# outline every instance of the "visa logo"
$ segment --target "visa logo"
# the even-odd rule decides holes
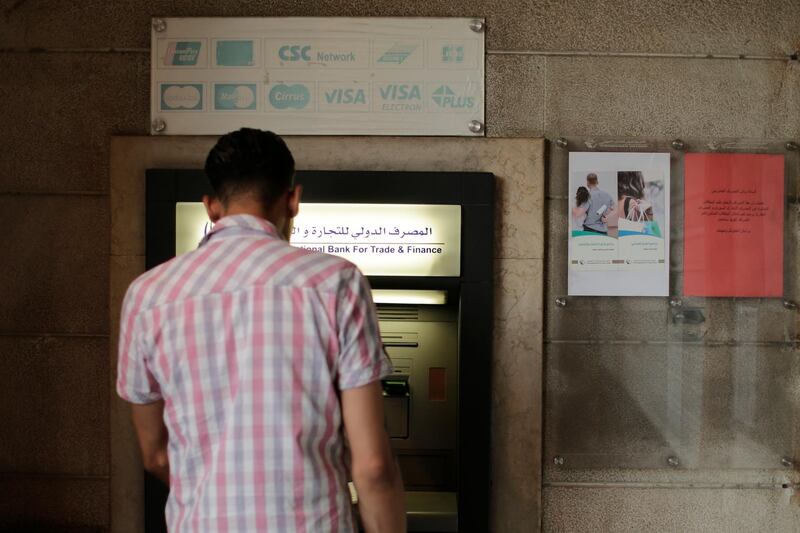
[[[403,101],[414,100],[422,100],[421,89],[419,85],[395,84],[391,84],[379,88],[382,100],[399,100]]]
[[[325,101],[329,104],[367,104],[364,89],[342,89],[338,88],[324,92]]]

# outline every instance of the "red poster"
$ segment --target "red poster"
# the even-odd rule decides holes
[[[741,297],[781,297],[783,292],[784,160],[783,155],[751,154],[687,154],[685,159],[684,268],[684,294],[691,296]]]

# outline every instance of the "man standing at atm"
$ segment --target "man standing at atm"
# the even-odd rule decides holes
[[[380,379],[390,372],[390,364],[383,350],[369,287],[358,268],[343,259],[291,247],[287,242],[302,190],[293,184],[294,160],[283,140],[272,132],[242,129],[221,137],[209,154],[204,167],[216,195],[203,199],[214,227],[195,250],[148,271],[130,285],[123,305],[119,344],[118,395],[132,403],[133,419],[146,468],[171,486],[166,512],[169,531],[348,532],[355,531],[347,483],[345,436],[349,445],[352,478],[359,496],[359,515],[367,532],[405,532],[402,484],[384,427]]]

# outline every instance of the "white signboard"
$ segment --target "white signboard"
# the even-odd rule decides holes
[[[665,296],[669,295],[670,159],[669,153],[613,153],[571,152],[569,156],[569,260],[568,295],[607,296]]]
[[[241,127],[268,129],[280,134],[351,135],[483,135],[483,127],[470,129],[470,122],[484,123],[484,32],[475,30],[475,20],[458,18],[171,18],[154,20],[152,34],[151,116],[153,133],[181,135],[223,134]]]
[[[355,204],[330,204],[302,203],[299,214],[294,220],[291,245],[339,256],[354,262],[366,275],[385,276],[460,276],[461,207],[457,205]],[[180,254],[194,249],[211,226],[202,203],[181,202],[176,205],[176,253]]]

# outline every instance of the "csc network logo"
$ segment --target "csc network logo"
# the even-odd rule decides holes
[[[311,56],[310,54],[311,46],[307,45],[284,45],[279,48],[278,53],[279,58],[284,61],[311,61]]]

